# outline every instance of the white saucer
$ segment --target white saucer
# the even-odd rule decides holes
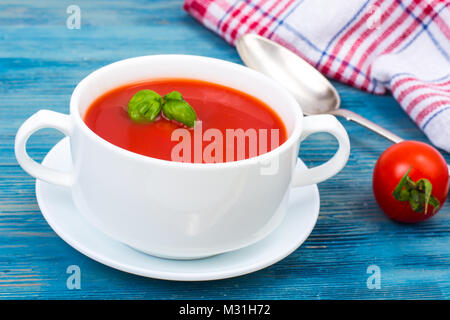
[[[298,248],[306,239],[313,229],[318,217],[320,202],[318,188],[314,185],[295,189],[291,191],[287,214],[281,225],[265,239],[245,248],[207,258],[195,260],[172,260],[159,258],[144,254],[110,238],[99,231],[85,221],[76,209],[72,201],[69,189],[36,180],[36,193],[39,206],[46,220],[55,232],[65,241],[74,248],[89,257],[108,266],[130,273],[142,276],[161,279],[185,281],[196,281],[220,279],[233,277],[253,272],[274,264],[287,256]],[[42,163],[49,167],[62,170],[71,170],[71,161],[68,137],[64,139],[54,146],[45,158]],[[298,165],[304,167],[306,166],[299,160]]]

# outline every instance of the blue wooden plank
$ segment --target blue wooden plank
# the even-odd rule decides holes
[[[378,156],[390,143],[354,124],[342,121],[351,136],[352,152],[347,166],[339,175],[319,185],[321,196],[321,213],[316,228],[302,247],[282,261],[262,271],[232,279],[210,282],[188,283],[147,279],[117,271],[89,259],[67,245],[47,225],[37,206],[34,191],[34,180],[21,170],[14,159],[13,142],[17,128],[28,116],[40,109],[46,108],[68,113],[68,104],[73,87],[87,74],[104,65],[120,59],[147,54],[178,53],[204,55],[241,63],[234,49],[181,10],[181,1],[77,1],[82,13],[81,30],[66,29],[66,8],[71,3],[63,1],[3,1],[0,5],[0,298],[59,298],[66,299],[99,298],[130,299],[134,298],[167,299],[193,298],[200,299],[264,298],[269,299],[358,299],[365,298],[450,299],[450,216],[450,206],[448,202],[436,217],[419,225],[408,226],[394,223],[385,217],[376,204],[371,191],[371,174]],[[407,139],[427,141],[424,135],[406,115],[391,96],[374,96],[335,82],[344,106],[380,124]],[[316,134],[303,143],[300,155],[310,165],[316,165],[328,159],[335,152],[336,142],[326,134]],[[51,130],[43,130],[31,138],[28,151],[40,161],[61,135]],[[66,286],[66,267],[73,264],[79,265],[82,272],[82,289],[69,291]],[[381,290],[369,290],[366,285],[368,265],[377,264],[381,270]]]

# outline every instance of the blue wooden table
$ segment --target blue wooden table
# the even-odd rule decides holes
[[[173,282],[143,278],[111,269],[84,256],[68,245],[53,232],[40,213],[35,196],[35,181],[17,165],[13,149],[15,133],[23,121],[38,110],[43,108],[68,113],[70,95],[76,84],[93,70],[117,60],[142,55],[169,53],[204,55],[242,63],[234,48],[196,22],[181,9],[182,0],[88,1],[19,1],[3,0],[0,4],[0,298],[88,299],[93,298],[120,299],[139,298],[162,299],[243,299],[385,299],[450,298],[450,201],[433,219],[417,225],[401,225],[388,220],[376,205],[371,189],[371,175],[377,157],[391,144],[382,138],[352,123],[342,121],[350,136],[352,147],[350,159],[344,170],[335,177],[319,185],[321,197],[321,208],[319,220],[309,239],[295,252],[279,263],[252,274],[230,279],[210,282]],[[357,112],[405,138],[428,141],[391,96],[370,95],[334,82],[342,98],[343,106]],[[305,141],[300,154],[307,164],[316,165],[328,159],[335,151],[337,144],[330,136],[317,134]],[[39,162],[62,135],[53,130],[41,130],[29,142],[28,151]],[[66,28],[67,6],[77,4],[81,10],[81,29]],[[71,265],[79,265],[81,272],[81,289],[68,290],[66,268]],[[378,266],[381,273],[381,289],[369,289],[367,268],[372,265]]]

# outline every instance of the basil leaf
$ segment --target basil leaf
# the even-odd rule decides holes
[[[162,107],[163,101],[162,97],[157,93],[151,90],[145,89],[137,92],[130,100],[127,107],[128,114],[133,121],[146,123],[153,122],[160,112]]]
[[[168,119],[177,121],[189,127],[194,127],[195,121],[197,120],[197,116],[193,108],[185,101],[180,93],[176,91],[174,91],[164,96],[165,102],[162,108],[164,116]]]
[[[172,91],[164,96],[164,99],[165,101],[170,100],[184,100],[180,92],[176,91]]]

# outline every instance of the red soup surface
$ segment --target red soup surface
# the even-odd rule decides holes
[[[164,160],[191,162],[224,162],[245,159],[270,151],[285,142],[287,138],[286,128],[278,115],[266,104],[252,96],[231,88],[203,81],[184,79],[160,79],[125,85],[107,92],[95,100],[88,109],[85,115],[84,120],[88,127],[99,136],[109,142],[124,149],[143,155]],[[127,104],[134,94],[143,89],[153,90],[162,96],[174,90],[179,91],[196,112],[198,120],[194,128],[188,128],[173,121],[168,120],[160,115],[154,122],[145,124],[133,122],[127,112]],[[184,130],[183,134],[173,134],[176,129]]]

